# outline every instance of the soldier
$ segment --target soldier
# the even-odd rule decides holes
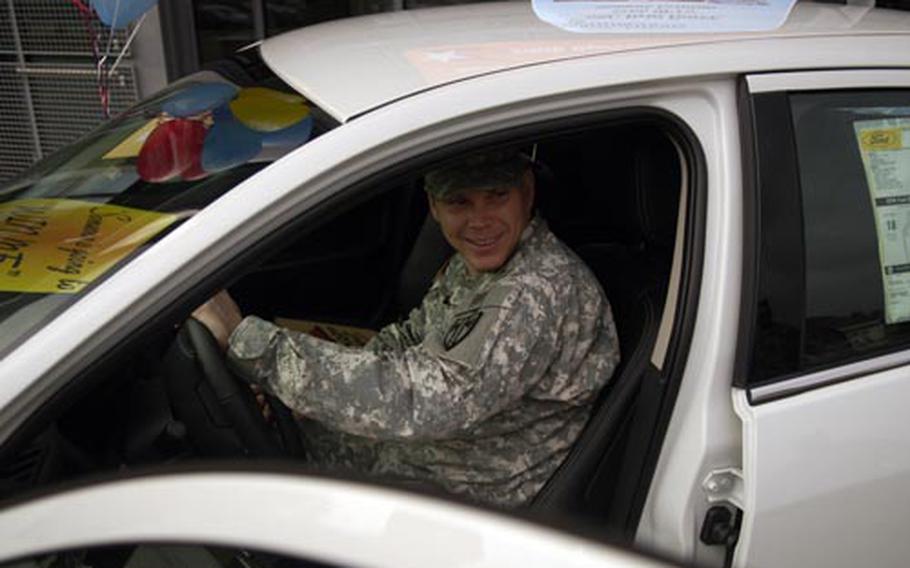
[[[534,177],[529,161],[517,152],[497,151],[471,157],[454,166],[432,172],[424,179],[431,213],[456,253],[438,276],[422,303],[405,321],[385,327],[362,348],[346,347],[280,327],[255,317],[242,319],[236,306],[224,292],[194,313],[228,348],[228,361],[241,376],[278,396],[289,408],[310,419],[300,422],[310,457],[321,466],[434,484],[479,501],[513,507],[530,501],[566,456],[586,422],[597,393],[609,379],[619,359],[617,338],[608,301],[591,271],[533,215]]]

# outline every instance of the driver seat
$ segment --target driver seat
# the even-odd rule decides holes
[[[659,372],[650,361],[660,327],[672,260],[682,179],[679,154],[672,140],[659,127],[645,128],[639,125],[607,149],[603,144],[582,143],[574,148],[592,148],[596,150],[573,155],[571,163],[586,162],[570,171],[581,172],[582,178],[571,180],[582,188],[581,194],[571,202],[582,212],[562,219],[584,219],[585,211],[591,221],[580,227],[551,223],[555,232],[576,251],[598,277],[611,303],[620,341],[621,361],[596,401],[588,423],[567,457],[530,505],[531,509],[599,521],[610,520],[617,499],[631,499],[630,495],[616,495],[621,473],[626,466],[630,432],[639,419],[636,415],[643,383],[660,380]],[[610,171],[610,188],[605,187],[601,173]],[[618,531],[626,523],[621,519],[612,523]],[[604,155],[612,157],[609,164],[603,165]]]

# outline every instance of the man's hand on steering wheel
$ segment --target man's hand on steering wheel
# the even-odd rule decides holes
[[[256,385],[249,385],[254,394],[256,402],[265,421],[270,424],[274,424],[274,418],[271,406],[267,398],[267,394],[262,389],[262,388]]]
[[[243,319],[241,312],[237,304],[226,291],[222,290],[205,303],[199,307],[192,313],[192,317],[204,325],[212,334],[221,348],[226,351],[230,335]]]
[[[237,304],[223,290],[194,311],[191,317],[181,326],[164,360],[166,384],[175,417],[186,425],[191,439],[199,450],[207,455],[295,456],[301,458],[304,454],[296,422],[290,410],[275,397],[268,395],[260,388],[253,388],[229,369],[224,357],[230,335],[243,319]]]
[[[232,332],[240,323],[243,317],[239,307],[226,290],[222,290],[205,303],[200,306],[192,313],[192,317],[204,325],[212,334],[221,349],[226,352],[228,345],[228,341]],[[255,400],[264,419],[268,424],[273,424],[274,418],[273,413],[265,392],[258,385],[249,385],[255,395]]]

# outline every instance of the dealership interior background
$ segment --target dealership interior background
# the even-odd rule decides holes
[[[381,12],[471,2],[459,0],[160,0],[138,25],[112,33],[97,21],[87,23],[74,0],[0,0],[0,183],[11,179],[37,161],[93,129],[105,119],[98,88],[97,60],[107,52],[110,60],[124,54],[108,80],[109,111],[113,116],[184,75],[200,70],[227,54],[254,41],[292,29],[334,19]],[[97,34],[100,54],[93,53],[91,35]]]

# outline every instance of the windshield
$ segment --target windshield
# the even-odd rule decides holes
[[[249,55],[218,65],[219,71],[203,71],[180,81],[140,103],[69,146],[43,160],[12,182],[0,187],[0,323],[0,354],[4,353],[47,322],[90,289],[194,213],[265,166],[329,128],[321,113]]]

